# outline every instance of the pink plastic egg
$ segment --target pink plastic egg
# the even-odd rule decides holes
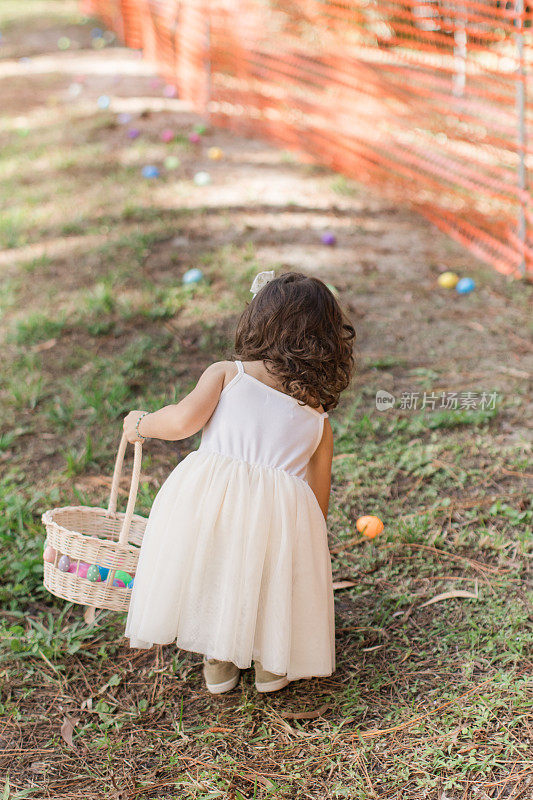
[[[165,143],[170,143],[174,138],[174,131],[168,128],[165,128],[161,133],[161,140]]]
[[[56,556],[56,551],[51,545],[47,545],[43,553],[43,561],[50,563],[54,563]]]
[[[190,134],[188,138],[191,143],[196,144],[200,142],[201,141],[201,137],[198,133],[194,132]]]
[[[126,585],[123,580],[117,579],[113,581],[113,586],[116,587],[125,588]]]

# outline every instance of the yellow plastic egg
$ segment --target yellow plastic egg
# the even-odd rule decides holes
[[[446,288],[454,288],[459,280],[458,275],[453,272],[443,272],[438,278],[438,283],[441,287]]]
[[[223,158],[224,154],[221,148],[217,147],[211,147],[208,151],[208,155],[209,159],[214,160],[220,160]]]

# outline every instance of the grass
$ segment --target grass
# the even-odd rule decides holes
[[[358,274],[350,261],[338,275],[342,301],[371,312],[354,318],[361,339],[358,376],[331,417],[336,440],[329,528],[335,580],[353,583],[336,591],[337,669],[332,678],[298,682],[273,697],[257,695],[248,672],[236,692],[217,699],[203,690],[199,657],[169,647],[130,651],[122,638],[124,616],[102,611],[94,628],[83,624],[80,608],[50,596],[42,586],[43,510],[65,504],[105,505],[122,417],[132,408],[155,409],[184,396],[209,362],[230,356],[235,322],[249,295],[250,280],[259,269],[283,269],[285,252],[271,253],[278,243],[269,217],[253,219],[261,237],[238,238],[243,219],[231,206],[213,210],[201,196],[187,208],[197,156],[186,138],[192,122],[173,117],[182,166],[156,183],[143,182],[138,168],[144,153],[160,164],[166,152],[156,133],[169,118],[143,118],[143,142],[125,147],[108,113],[78,114],[74,103],[54,106],[45,125],[33,124],[23,138],[0,132],[3,154],[0,171],[8,184],[0,233],[8,253],[0,321],[3,358],[0,392],[0,714],[4,797],[171,798],[410,800],[527,799],[531,752],[531,574],[533,508],[527,482],[532,451],[524,429],[528,398],[519,374],[526,369],[523,339],[531,292],[470,264],[481,290],[468,299],[467,317],[487,329],[482,348],[447,296],[416,294],[418,284],[403,277],[401,257],[394,278]],[[482,391],[498,394],[493,409],[394,409],[376,412],[375,393],[386,386],[395,392]],[[145,448],[137,511],[147,516],[157,490],[176,461],[198,445],[198,438],[175,444],[152,442]],[[364,190],[343,178],[290,163],[303,182],[286,196],[305,196],[327,178],[333,208],[339,195],[357,198],[361,249],[365,252]],[[20,22],[49,13],[55,42],[63,24],[74,24],[75,5],[43,2],[4,5]],[[377,512],[386,524],[382,536],[373,542],[353,539],[358,515]],[[303,259],[314,252],[305,238],[309,218],[292,215]],[[194,265],[204,269],[204,283],[184,288],[180,275]],[[439,264],[466,257],[441,237]],[[63,85],[34,83],[44,110],[49,93],[68,88],[69,77]],[[59,732],[66,716],[75,720],[72,749]],[[370,233],[373,248],[378,217],[373,199]],[[139,94],[150,92],[146,78],[136,78]],[[436,317],[441,329],[434,335],[427,318]],[[175,236],[187,237],[188,245],[173,246]]]

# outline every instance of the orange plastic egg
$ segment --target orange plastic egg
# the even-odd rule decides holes
[[[383,531],[384,525],[382,521],[376,516],[362,516],[356,520],[356,527],[358,531],[368,538],[374,538]]]

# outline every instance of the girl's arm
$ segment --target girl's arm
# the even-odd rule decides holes
[[[217,362],[208,367],[201,376],[195,388],[178,403],[166,406],[155,412],[145,415],[139,423],[138,432],[143,436],[173,441],[184,439],[194,434],[204,427],[217,406],[229,367],[234,365],[230,362]],[[125,417],[123,427],[129,442],[138,441],[136,425],[142,411],[134,410]]]
[[[322,511],[325,519],[327,519],[330,495],[331,483],[331,471],[333,451],[333,435],[330,423],[328,417],[324,421],[324,428],[321,441],[310,460],[307,469],[307,480],[316,497]]]

